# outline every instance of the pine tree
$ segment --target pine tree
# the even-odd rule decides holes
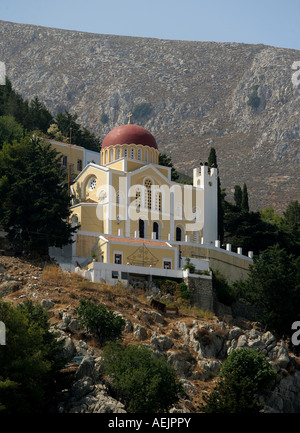
[[[224,234],[224,222],[223,224],[224,216],[224,205],[225,193],[221,188],[221,183],[220,178],[218,173],[217,183],[218,181],[217,190],[218,212],[218,237],[221,242],[223,242]],[[218,168],[217,157],[215,148],[211,148],[210,151],[208,158],[208,166],[211,168]]]
[[[0,209],[0,223],[8,233],[8,240],[11,241],[16,251],[24,251],[47,255],[49,246],[62,247],[70,242],[72,233],[76,230],[67,221],[69,210],[70,199],[67,185],[64,184],[64,174],[61,169],[60,155],[53,149],[49,143],[45,143],[38,139],[30,139],[26,137],[12,144],[5,143],[0,153],[0,194],[2,203]]]

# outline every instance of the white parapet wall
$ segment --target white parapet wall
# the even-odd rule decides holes
[[[132,275],[136,276],[147,277],[151,281],[153,277],[176,279],[182,279],[186,277],[187,271],[182,269],[174,270],[149,267],[126,265],[110,264],[98,262],[95,261],[90,264],[87,269],[81,269],[78,267],[75,268],[75,272],[92,281],[93,282],[103,282],[113,285],[120,281],[126,285]],[[202,270],[208,270],[209,264],[206,260],[206,268]],[[200,274],[195,276],[201,278]]]

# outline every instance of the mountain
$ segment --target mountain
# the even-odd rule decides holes
[[[272,206],[277,212],[282,212],[291,200],[300,200],[299,154],[300,132],[298,75],[292,64],[300,60],[300,51],[261,45],[169,40],[96,34],[50,28],[0,21],[0,61],[5,62],[7,75],[16,91],[29,100],[37,95],[54,115],[65,108],[71,113],[77,113],[79,122],[102,139],[114,127],[128,122],[128,113],[133,112],[132,122],[145,126],[156,138],[160,150],[170,155],[177,170],[186,175],[191,175],[191,169],[207,159],[211,147],[216,148],[222,188],[226,188],[227,198],[232,199],[234,185],[246,183],[248,188],[250,209],[255,210]],[[253,107],[247,104],[252,95]]]

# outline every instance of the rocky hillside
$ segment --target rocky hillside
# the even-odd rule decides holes
[[[80,357],[79,364],[75,362],[66,368],[74,371],[74,380],[70,388],[65,390],[61,396],[58,411],[62,413],[125,413],[124,405],[110,394],[109,379],[103,376],[103,364],[101,360],[101,351],[94,337],[79,326],[76,311],[80,299],[85,298],[104,303],[107,307],[122,315],[126,322],[123,337],[124,344],[146,344],[159,354],[166,354],[169,363],[173,365],[183,383],[186,394],[172,410],[172,412],[198,413],[204,395],[212,389],[223,361],[230,352],[240,347],[249,347],[263,350],[269,361],[279,373],[280,380],[274,389],[262,397],[265,412],[288,413],[300,413],[300,370],[299,359],[289,351],[285,341],[277,341],[273,335],[259,328],[259,324],[230,317],[216,317],[212,315],[200,315],[197,309],[188,310],[182,307],[176,316],[161,314],[150,306],[151,292],[113,287],[84,280],[76,274],[58,272],[58,267],[50,266],[46,263],[35,263],[19,258],[0,256],[0,293],[4,296],[4,300],[16,303],[29,299],[42,304],[48,311],[53,331],[57,331],[64,343],[64,350],[72,356]]]
[[[299,88],[292,83],[293,63],[300,60],[300,51],[260,45],[249,45],[237,43],[191,42],[95,34],[46,28],[0,21],[0,61],[5,62],[7,74],[15,89],[29,100],[37,94],[53,114],[65,108],[72,113],[76,112],[82,125],[92,130],[102,139],[109,130],[116,126],[127,122],[128,112],[137,113],[133,121],[149,129],[157,139],[160,150],[170,154],[179,172],[190,175],[192,168],[207,158],[211,146],[216,148],[219,163],[222,186],[226,188],[228,198],[232,198],[232,190],[235,184],[246,182],[250,196],[250,206],[253,210],[273,206],[278,211],[282,211],[291,199],[300,200],[299,155],[300,131],[299,102]],[[253,108],[246,103],[256,85],[258,106]],[[136,107],[143,103],[145,109],[144,116]]]

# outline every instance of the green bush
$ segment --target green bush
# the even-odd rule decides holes
[[[147,347],[140,345],[131,345],[124,347],[119,343],[108,343],[103,350],[105,372],[112,378],[112,386],[116,396],[124,402],[126,409],[129,413],[149,413],[166,412],[179,400],[179,396],[183,391],[182,384],[178,381],[175,370],[169,365],[164,357],[158,357]]]
[[[181,283],[178,285],[179,289],[179,296],[184,299],[189,300],[190,298],[190,292],[189,292],[186,284],[185,283]]]
[[[101,122],[104,124],[108,123],[109,118],[107,114],[103,113],[102,113],[100,117]]]
[[[113,311],[109,310],[102,304],[97,305],[90,301],[89,300],[81,299],[80,304],[77,310],[79,322],[86,327],[88,331],[89,331],[96,336],[101,346],[108,341],[113,341],[121,338],[123,328],[125,324],[124,319]]]
[[[185,264],[183,268],[184,270],[189,269],[190,273],[195,273],[195,269],[196,270],[194,265],[190,262],[190,258],[186,258],[185,260]]]
[[[249,96],[249,100],[248,98],[247,104],[253,108],[258,108],[258,107],[260,103],[260,99],[257,94],[257,91],[259,86],[257,85],[256,85],[252,87],[252,92]]]
[[[144,102],[134,106],[132,113],[134,118],[138,120],[143,119],[141,118],[145,117],[150,114],[152,110],[151,105],[152,104]]]
[[[233,351],[222,365],[219,381],[213,390],[208,396],[204,396],[205,405],[202,408],[205,413],[258,413],[261,409],[259,402],[259,393],[270,388],[275,384],[278,377],[276,372],[267,360],[264,354],[259,350],[247,348],[242,348]]]
[[[61,355],[61,346],[53,332],[48,331],[50,327],[48,315],[42,307],[29,301],[20,304],[16,307],[7,302],[0,301],[0,317],[6,328],[6,345],[0,346],[0,411],[4,413],[48,413],[56,410],[57,403],[56,398],[58,392],[67,385],[63,383],[64,375],[61,370],[69,359],[64,359]]]
[[[213,271],[212,274],[212,283],[217,295],[218,300],[222,303],[226,305],[230,305],[234,302],[236,301],[236,297],[235,293],[233,289],[228,283],[225,277],[218,271]]]

